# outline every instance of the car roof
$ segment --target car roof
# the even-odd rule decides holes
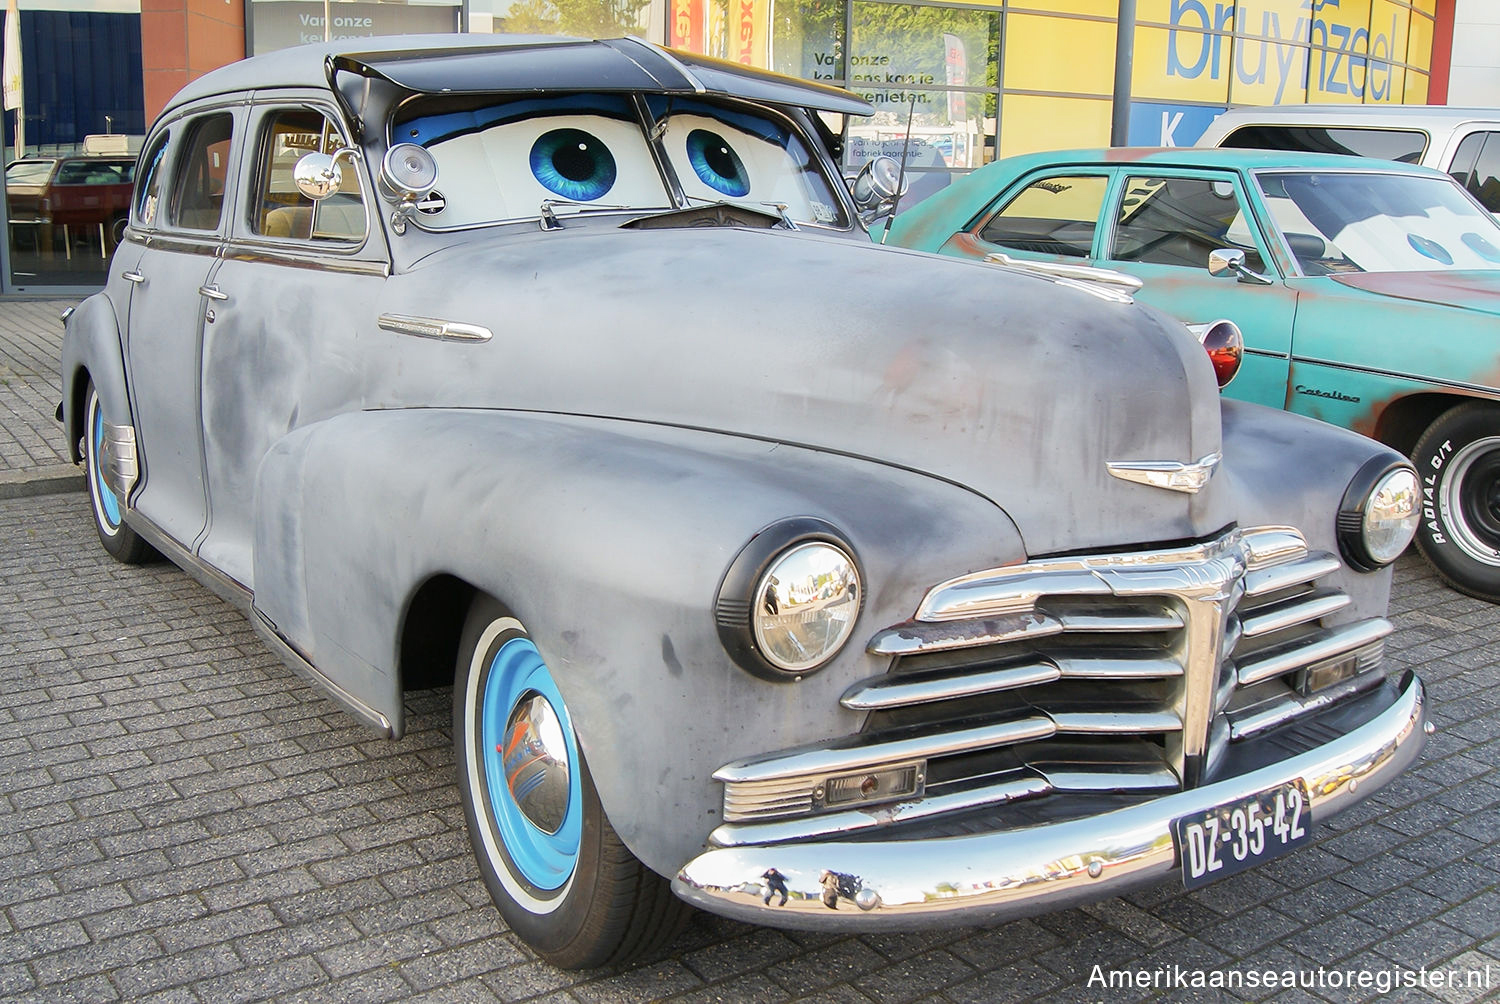
[[[862,115],[874,113],[868,102],[844,90],[698,55],[665,49],[634,38],[595,40],[557,36],[442,34],[349,39],[299,46],[250,57],[212,71],[186,85],[166,106],[168,111],[197,100],[218,95],[285,87],[329,88],[329,67],[388,80],[412,91],[443,90],[453,93],[529,93],[552,89],[736,95],[777,104]]]
[[[1087,164],[1114,166],[1129,164],[1186,168],[1201,167],[1242,170],[1287,169],[1348,170],[1409,173],[1444,176],[1442,172],[1415,165],[1335,154],[1253,149],[1180,147],[1164,148],[1136,147],[1113,147],[1051,151],[1014,156],[996,162],[1009,165],[1015,174],[1054,165]]]
[[[1319,104],[1292,104],[1265,106],[1233,105],[1216,120],[1215,126],[1239,125],[1252,122],[1274,124],[1320,124],[1334,126],[1389,126],[1416,129],[1454,125],[1475,120],[1500,121],[1500,108],[1468,107],[1435,105],[1352,104],[1323,103]]]

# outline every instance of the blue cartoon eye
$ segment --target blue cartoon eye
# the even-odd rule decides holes
[[[1478,233],[1468,232],[1461,237],[1464,244],[1477,254],[1488,261],[1500,264],[1500,251],[1493,244]]]
[[[1407,239],[1408,244],[1421,255],[1439,262],[1444,265],[1454,265],[1454,258],[1443,246],[1428,238],[1413,234],[1408,234]]]
[[[549,131],[540,136],[531,147],[529,159],[532,175],[548,190],[564,198],[576,201],[596,200],[606,194],[614,185],[617,175],[616,163],[606,144],[595,136],[578,129],[564,128]]]
[[[750,183],[741,160],[727,142],[720,136],[708,130],[696,129],[687,135],[686,146],[689,161],[699,179],[711,188],[725,195],[737,198],[749,195]]]

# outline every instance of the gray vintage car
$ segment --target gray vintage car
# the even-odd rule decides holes
[[[384,735],[402,735],[406,690],[452,685],[458,777],[478,864],[507,923],[546,958],[569,967],[619,961],[666,945],[692,906],[762,924],[855,930],[1000,920],[1175,877],[1194,886],[1285,851],[1413,762],[1427,722],[1421,682],[1382,666],[1390,569],[1416,521],[1416,477],[1404,458],[1356,434],[1220,397],[1209,355],[1186,328],[1088,276],[1040,275],[872,245],[834,164],[842,118],[871,110],[848,93],[627,40],[451,38],[343,42],[259,56],[203,76],[174,99],[146,138],[128,230],[104,288],[67,320],[60,416],[87,478],[100,541],[123,562],[162,553],[240,607],[283,660]]]

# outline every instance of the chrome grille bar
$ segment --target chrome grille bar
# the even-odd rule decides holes
[[[981,750],[1052,736],[1057,729],[1050,718],[1038,715],[983,726],[876,742],[861,737],[859,744],[842,747],[820,747],[740,761],[721,767],[712,777],[734,785],[802,777],[820,777],[858,771],[900,762]]]
[[[1249,571],[1245,577],[1245,592],[1247,597],[1264,596],[1280,590],[1316,579],[1338,570],[1342,566],[1337,558],[1325,552],[1308,553],[1300,559]]]
[[[852,710],[861,711],[883,710],[974,696],[1056,681],[1064,675],[1058,666],[1049,661],[1037,661],[988,671],[940,676],[925,674],[911,678],[882,676],[854,685],[840,699],[841,705]]]
[[[1257,609],[1252,613],[1242,616],[1241,621],[1243,636],[1250,638],[1256,638],[1316,620],[1345,608],[1352,602],[1349,596],[1341,592],[1330,590],[1320,590],[1313,593]]]
[[[1381,617],[1323,630],[1310,639],[1300,640],[1259,653],[1238,659],[1237,679],[1240,686],[1246,686],[1277,677],[1313,664],[1344,655],[1389,635],[1393,629],[1391,624]]]

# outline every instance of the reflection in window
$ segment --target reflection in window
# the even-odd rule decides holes
[[[1500,223],[1476,206],[1448,178],[1362,173],[1261,172],[1257,175],[1267,206],[1306,275],[1319,275],[1347,271],[1387,272],[1439,270],[1449,268],[1500,270]]]
[[[1229,134],[1219,145],[1228,148],[1263,149],[1328,153],[1418,163],[1427,145],[1428,135],[1418,130],[1340,127],[1259,125],[1242,127]]]
[[[1094,236],[1105,194],[1107,178],[1092,176],[1058,176],[1033,181],[982,227],[978,237],[989,243],[1017,250],[1082,258],[1091,257]]]
[[[1116,260],[1206,269],[1209,253],[1220,248],[1244,250],[1248,267],[1257,272],[1265,272],[1264,264],[1250,234],[1247,220],[1233,182],[1227,179],[1140,177],[1127,178],[1123,187],[1111,257]]]
[[[1500,133],[1488,132],[1475,132],[1464,138],[1454,156],[1450,172],[1491,213],[1500,214]]]
[[[228,171],[232,121],[231,115],[224,113],[205,116],[193,123],[175,168],[169,223],[186,229],[210,231],[218,229],[222,217]]]
[[[338,193],[316,203],[300,193],[295,184],[292,172],[301,156],[314,152],[333,153],[344,145],[341,134],[325,116],[308,108],[278,112],[268,122],[261,141],[251,213],[254,232],[270,237],[293,240],[357,240],[365,236],[366,218],[357,164],[341,160],[342,184]]]

